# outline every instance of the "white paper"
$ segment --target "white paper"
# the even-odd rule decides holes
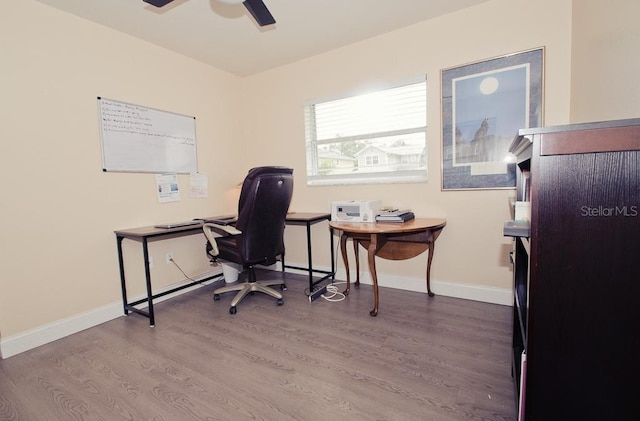
[[[208,197],[208,178],[206,174],[200,173],[192,173],[190,177],[191,197],[194,198],[204,198]]]
[[[180,200],[179,186],[178,183],[177,174],[173,173],[174,174],[156,174],[156,187],[158,195],[158,202],[163,203],[178,201]]]
[[[531,221],[531,203],[523,201],[517,201],[515,204],[515,221]]]

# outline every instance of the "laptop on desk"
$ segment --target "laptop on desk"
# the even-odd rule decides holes
[[[237,220],[237,216],[235,215],[222,215],[218,216],[214,216],[200,219],[200,218],[197,219],[203,222],[226,222],[228,223],[233,222]]]
[[[229,222],[234,221],[237,219],[235,215],[222,215],[220,216],[214,216],[206,218],[194,218],[193,220],[189,221],[180,222],[154,225],[155,228],[169,229],[173,228],[189,226],[198,225],[208,221],[214,222],[215,221],[222,221]]]
[[[154,225],[155,228],[171,229],[172,228],[182,227],[196,225],[200,225],[202,222],[202,220],[193,220],[191,221],[179,222],[166,224],[162,224]]]

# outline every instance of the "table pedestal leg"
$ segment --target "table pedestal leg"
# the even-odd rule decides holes
[[[368,259],[370,272],[372,279],[374,287],[374,307],[370,314],[373,318],[377,315],[378,311],[379,297],[378,284],[377,273],[375,263],[375,257],[377,250],[378,244],[378,235],[372,235],[371,241],[368,248]]]
[[[360,279],[359,274],[360,274],[359,263],[359,241],[355,239],[353,239],[353,243],[354,251],[356,266],[356,282],[355,280],[354,286],[359,287],[360,283]]]
[[[426,276],[427,292],[429,297],[433,297],[435,294],[431,291],[430,280],[430,272],[431,266],[434,250],[435,245],[435,241],[431,241],[433,242],[428,243],[428,256],[427,263]]]

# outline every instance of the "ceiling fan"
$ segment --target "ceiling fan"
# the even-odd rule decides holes
[[[275,20],[262,0],[218,0],[224,3],[233,4],[238,4],[243,3],[244,5],[259,25],[264,26],[274,24]],[[172,2],[174,0],[143,0],[144,2],[160,8]]]

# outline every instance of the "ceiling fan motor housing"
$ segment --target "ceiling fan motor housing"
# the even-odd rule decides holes
[[[272,15],[262,0],[246,0],[244,1],[228,2],[222,1],[226,3],[238,3],[242,2],[253,17],[260,26],[265,26],[273,24],[276,22]],[[174,0],[143,0],[144,2],[160,8],[173,1]]]

